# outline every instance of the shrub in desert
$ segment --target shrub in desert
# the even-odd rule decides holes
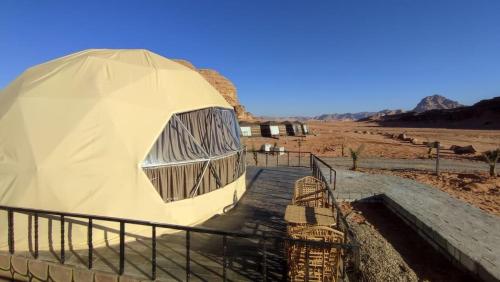
[[[436,147],[436,141],[432,142],[426,141],[428,142],[424,142],[428,149],[427,152],[427,157],[430,159],[432,159],[432,149]]]
[[[492,150],[484,152],[483,155],[484,160],[488,163],[489,167],[489,172],[491,177],[496,177],[496,173],[495,170],[496,164],[499,160],[500,156],[500,148],[495,149],[497,150]]]
[[[353,162],[352,170],[357,170],[357,165],[358,161],[361,156],[362,152],[364,149],[364,144],[362,144],[355,150],[354,150],[351,148],[349,148],[351,157]]]
[[[252,144],[252,148],[251,148],[254,161],[256,166],[258,166],[258,153],[255,148],[255,146],[256,145]]]

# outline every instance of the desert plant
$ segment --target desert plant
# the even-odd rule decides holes
[[[355,150],[354,150],[351,148],[349,148],[350,153],[353,163],[352,170],[357,170],[357,165],[358,161],[361,156],[361,154],[364,149],[364,144],[362,144]]]
[[[258,152],[257,152],[254,144],[252,144],[252,150],[251,148],[252,152],[254,161],[256,166],[258,166]]]
[[[490,177],[496,177],[496,171],[495,173],[496,164],[499,160],[500,158],[500,148],[495,149],[497,150],[492,150],[484,152],[483,155],[484,160],[488,163],[489,167],[489,171]]]
[[[277,142],[274,142],[273,149],[273,155],[274,153],[274,152],[278,152],[279,151],[279,147]]]
[[[436,143],[438,142],[434,141],[434,142],[427,141],[426,143],[427,149],[428,147],[427,153],[427,157],[430,159],[432,159],[432,149],[435,148],[436,148]]]

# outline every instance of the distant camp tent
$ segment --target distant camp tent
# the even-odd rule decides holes
[[[304,135],[308,135],[310,133],[309,130],[308,125],[304,123],[300,124],[302,125],[302,131]]]
[[[30,68],[0,92],[0,205],[123,218],[184,225],[193,225],[213,216],[239,199],[245,191],[245,169],[237,121],[233,109],[215,89],[198,73],[180,64],[145,50],[87,50],[67,56]],[[47,235],[48,231],[59,232],[59,221],[41,217],[39,224],[39,249],[47,249],[50,243],[58,247],[58,236]],[[27,226],[32,216],[16,214],[15,229],[16,250],[28,249],[30,240]],[[87,226],[66,222],[66,230],[73,248],[87,248]],[[106,237],[103,232],[99,233],[97,224],[94,231],[94,246],[102,244],[106,238],[111,239],[115,226],[109,226]],[[7,232],[0,232],[0,249],[7,249]],[[149,231],[136,229],[131,225],[127,229],[127,237]],[[6,212],[1,212],[0,230],[7,230]]]
[[[242,121],[241,123],[240,121],[241,136],[248,137],[256,137],[261,136],[261,133],[260,124],[255,122],[250,122]]]
[[[288,136],[300,136],[304,135],[303,128],[303,124],[297,121],[286,121],[282,123],[286,126],[286,131]]]
[[[276,122],[272,121],[268,121],[260,124],[261,129],[261,133],[263,137],[279,137],[280,133],[280,124]]]
[[[282,136],[286,136],[287,134],[287,132],[286,125],[282,123],[278,123],[279,135]]]

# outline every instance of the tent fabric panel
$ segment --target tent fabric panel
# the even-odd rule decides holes
[[[269,126],[271,136],[272,135],[279,135],[280,133],[280,131],[279,126],[274,125],[270,125],[272,126]]]
[[[148,168],[143,168],[146,174],[158,192],[165,202],[169,202],[188,198],[192,188],[196,186],[197,181],[203,172],[205,162],[198,162],[184,165],[174,166],[168,166]]]
[[[146,174],[164,201],[169,202],[185,199],[190,197],[196,186],[200,176],[202,176],[201,182],[195,196],[211,192],[219,188],[214,173],[216,173],[221,182],[221,188],[233,182],[241,176],[245,171],[242,153],[237,153],[226,157],[209,161],[213,169],[207,168],[205,171],[205,166],[206,162],[199,162],[173,166],[167,166],[144,168]]]
[[[247,126],[242,126],[240,127],[241,131],[241,135],[247,137],[252,136],[252,134],[251,127]]]
[[[144,165],[156,165],[178,163],[183,161],[205,159],[208,157],[205,152],[205,151],[193,137],[182,125],[180,121],[174,116],[169,121],[167,125],[158,138],[153,146],[144,162]]]
[[[213,108],[207,108],[205,109],[177,114],[178,117],[188,130],[201,145],[210,156],[218,156],[239,150],[241,146],[239,140],[238,132],[239,130],[234,111],[225,109]]]

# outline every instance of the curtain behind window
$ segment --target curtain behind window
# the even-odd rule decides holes
[[[220,108],[207,108],[199,110],[177,114],[173,115],[153,146],[143,164],[144,170],[163,199],[168,202],[187,198],[193,195],[199,195],[210,192],[231,183],[243,174],[245,168],[242,159],[242,151],[239,133],[239,127],[234,111]]]

